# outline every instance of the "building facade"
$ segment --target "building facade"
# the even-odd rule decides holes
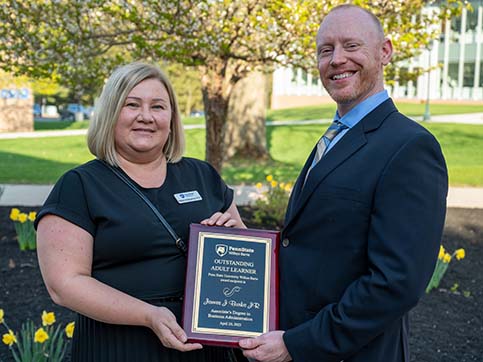
[[[431,69],[423,74],[415,81],[409,81],[401,84],[397,82],[387,88],[393,98],[420,101],[430,100],[453,101],[483,101],[483,0],[471,0],[473,11],[464,9],[461,15],[440,25],[442,30],[439,39],[434,40],[429,48],[422,51],[420,55],[408,61],[406,67],[409,71],[416,68]],[[300,69],[280,68],[273,73],[272,108],[283,108],[316,104],[328,98],[319,78],[307,73]]]

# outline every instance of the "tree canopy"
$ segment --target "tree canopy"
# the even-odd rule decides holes
[[[346,1],[340,0],[171,0],[75,0],[34,0],[30,1],[0,0],[0,67],[7,71],[37,77],[46,77],[57,73],[62,84],[68,86],[80,95],[89,90],[98,89],[115,66],[133,59],[142,59],[154,61],[168,60],[200,68],[203,99],[207,123],[207,158],[217,169],[221,169],[225,153],[228,103],[234,85],[249,73],[263,67],[264,71],[275,65],[289,65],[311,70],[315,68],[315,34],[322,17],[331,8]],[[417,0],[358,0],[353,3],[370,8],[382,21],[387,34],[392,37],[397,52],[390,73],[399,62],[412,56],[437,36],[439,21],[457,13],[462,5],[461,0],[438,1],[438,12],[422,12],[423,8],[432,2]]]

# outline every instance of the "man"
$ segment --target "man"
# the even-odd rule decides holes
[[[408,313],[421,297],[432,274],[440,244],[446,209],[447,171],[439,144],[427,130],[399,113],[383,86],[383,67],[389,63],[393,52],[391,41],[385,37],[379,21],[372,13],[353,5],[342,5],[329,12],[320,25],[316,40],[319,73],[324,86],[337,104],[336,123],[327,131],[324,144],[315,148],[309,157],[296,183],[288,206],[280,251],[280,331],[270,332],[256,338],[239,341],[245,356],[255,361],[338,362],[392,362],[409,361],[408,342]]]

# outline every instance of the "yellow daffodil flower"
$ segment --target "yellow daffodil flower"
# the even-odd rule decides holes
[[[8,333],[4,334],[2,338],[2,342],[7,345],[10,346],[15,343],[17,343],[17,340],[15,335],[12,330],[9,330]]]
[[[72,338],[74,333],[75,323],[76,322],[69,322],[65,328],[65,331],[66,335],[68,338]]]
[[[25,223],[27,221],[28,215],[25,213],[20,213],[18,216],[18,221],[21,223]]]
[[[444,247],[442,246],[444,245],[440,245],[440,249],[439,253],[438,258],[442,260],[443,258],[444,260],[444,256],[446,252]]]
[[[449,263],[451,260],[451,255],[447,253],[444,255],[443,262],[445,263]]]
[[[17,221],[18,219],[19,213],[20,215],[20,210],[17,208],[12,208],[10,214],[10,219],[14,221]]]
[[[0,309],[0,323],[1,325],[4,321],[4,310],[2,309]]]
[[[266,175],[266,180],[267,182],[271,182],[273,180],[273,176],[272,175],[268,175],[267,177]]]
[[[47,312],[44,310],[42,314],[42,322],[43,326],[47,326],[52,325],[56,321],[54,312]]]
[[[31,222],[35,221],[37,213],[35,212],[29,212],[28,216],[28,220],[33,221]]]
[[[465,250],[463,249],[457,249],[455,252],[455,257],[456,255],[457,260],[460,260],[464,258],[465,256]]]
[[[260,182],[256,183],[256,187],[257,189],[261,189],[263,185],[261,184],[263,183]]]
[[[278,183],[276,182],[278,181],[272,180],[270,184],[271,184],[271,188],[272,186],[273,188],[277,186]]]
[[[46,331],[41,327],[35,332],[34,337],[34,342],[39,343],[44,343],[49,337]]]

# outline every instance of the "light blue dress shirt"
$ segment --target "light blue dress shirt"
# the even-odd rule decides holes
[[[333,120],[337,120],[347,126],[348,128],[341,131],[329,144],[324,153],[325,154],[330,151],[330,150],[345,134],[368,114],[382,103],[390,98],[386,90],[384,90],[371,96],[360,103],[352,109],[345,115],[342,117],[340,117],[337,110]]]

